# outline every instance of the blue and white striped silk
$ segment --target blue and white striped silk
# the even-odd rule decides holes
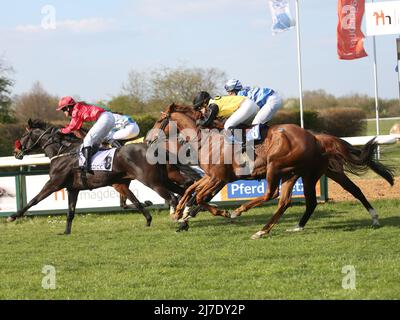
[[[246,87],[242,89],[242,90],[238,92],[238,95],[247,97],[251,100],[253,101],[261,108],[265,105],[269,96],[274,93],[274,90],[273,90],[269,88],[260,88],[256,87],[252,88],[248,87]]]

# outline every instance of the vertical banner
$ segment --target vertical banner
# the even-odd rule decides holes
[[[363,46],[364,42],[364,35],[361,30],[361,24],[364,13],[365,5],[365,0],[338,0],[338,15],[337,38],[337,50],[339,59],[349,60],[361,58],[367,56]]]
[[[269,4],[271,12],[272,18],[272,32],[274,35],[281,32],[288,30],[294,27],[295,23],[290,14],[289,4],[288,0],[269,0]]]

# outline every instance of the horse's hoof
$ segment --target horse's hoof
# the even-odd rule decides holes
[[[261,231],[260,231],[256,233],[251,236],[251,239],[254,240],[261,239],[265,233]]]
[[[304,230],[304,227],[296,226],[296,227],[289,229],[286,230],[286,232],[300,232]]]
[[[8,217],[6,221],[9,222],[14,222],[16,219],[16,217],[10,217],[12,216]]]
[[[377,229],[381,227],[380,223],[378,221],[374,221],[376,222],[373,222],[372,227],[373,229]]]
[[[151,225],[152,220],[148,220],[146,223],[146,227],[150,227]]]
[[[235,219],[240,215],[235,211],[231,212],[229,212],[229,215],[228,215],[230,219]]]
[[[229,211],[223,210],[221,214],[223,217],[227,218],[231,218],[231,213]]]
[[[180,224],[177,230],[176,231],[176,232],[187,231],[188,231],[189,227],[189,224],[185,222],[184,222],[180,223]]]

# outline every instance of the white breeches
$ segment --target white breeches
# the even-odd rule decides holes
[[[250,124],[252,120],[259,110],[259,108],[256,103],[251,100],[247,98],[242,102],[242,103],[240,107],[229,117],[225,123],[224,127],[226,130],[230,128],[235,127],[241,124]]]
[[[101,114],[96,122],[88,132],[83,141],[83,147],[93,146],[101,143],[104,138],[106,137],[115,125],[115,121],[113,116],[111,112],[106,111]]]
[[[140,131],[139,127],[136,122],[134,123],[129,123],[129,125],[125,126],[125,127],[115,131],[113,130],[108,134],[107,139],[108,140],[127,140],[132,139],[138,136]]]
[[[263,124],[269,121],[270,121],[273,116],[282,106],[282,100],[280,96],[275,93],[268,97],[266,104],[259,110],[252,123],[254,125],[259,124]]]

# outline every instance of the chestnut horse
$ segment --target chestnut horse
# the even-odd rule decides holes
[[[279,125],[270,127],[264,141],[255,150],[256,158],[253,171],[248,176],[239,176],[234,173],[238,165],[235,161],[231,165],[222,163],[226,148],[233,148],[228,145],[224,145],[224,139],[217,133],[210,133],[206,140],[196,145],[192,149],[198,148],[199,163],[207,175],[188,189],[178,205],[176,215],[180,216],[184,202],[188,200],[190,195],[195,192],[198,203],[202,203],[210,194],[214,194],[222,188],[226,183],[239,179],[255,179],[267,174],[268,189],[265,195],[242,205],[232,213],[230,217],[235,217],[253,207],[278,196],[279,179],[282,179],[282,189],[277,211],[264,228],[253,236],[253,238],[261,237],[270,231],[290,204],[292,188],[298,178],[302,176],[306,203],[306,210],[295,230],[302,230],[313,212],[317,204],[315,189],[315,185],[323,173],[338,183],[360,201],[367,209],[371,215],[374,227],[378,225],[378,215],[357,186],[345,175],[345,170],[359,174],[370,168],[393,185],[393,171],[373,158],[378,144],[372,140],[361,149],[352,146],[343,140],[336,137],[324,134],[313,134],[294,125]],[[190,107],[180,106],[172,104],[155,124],[154,129],[164,129],[164,133],[168,132],[167,122],[174,121],[180,131],[190,128],[192,134],[186,137],[189,144],[199,141],[200,132],[195,122],[201,115]],[[210,153],[203,154],[200,147],[217,140],[221,141],[220,164],[209,163]],[[148,136],[147,140],[157,140],[153,133],[153,137]]]

